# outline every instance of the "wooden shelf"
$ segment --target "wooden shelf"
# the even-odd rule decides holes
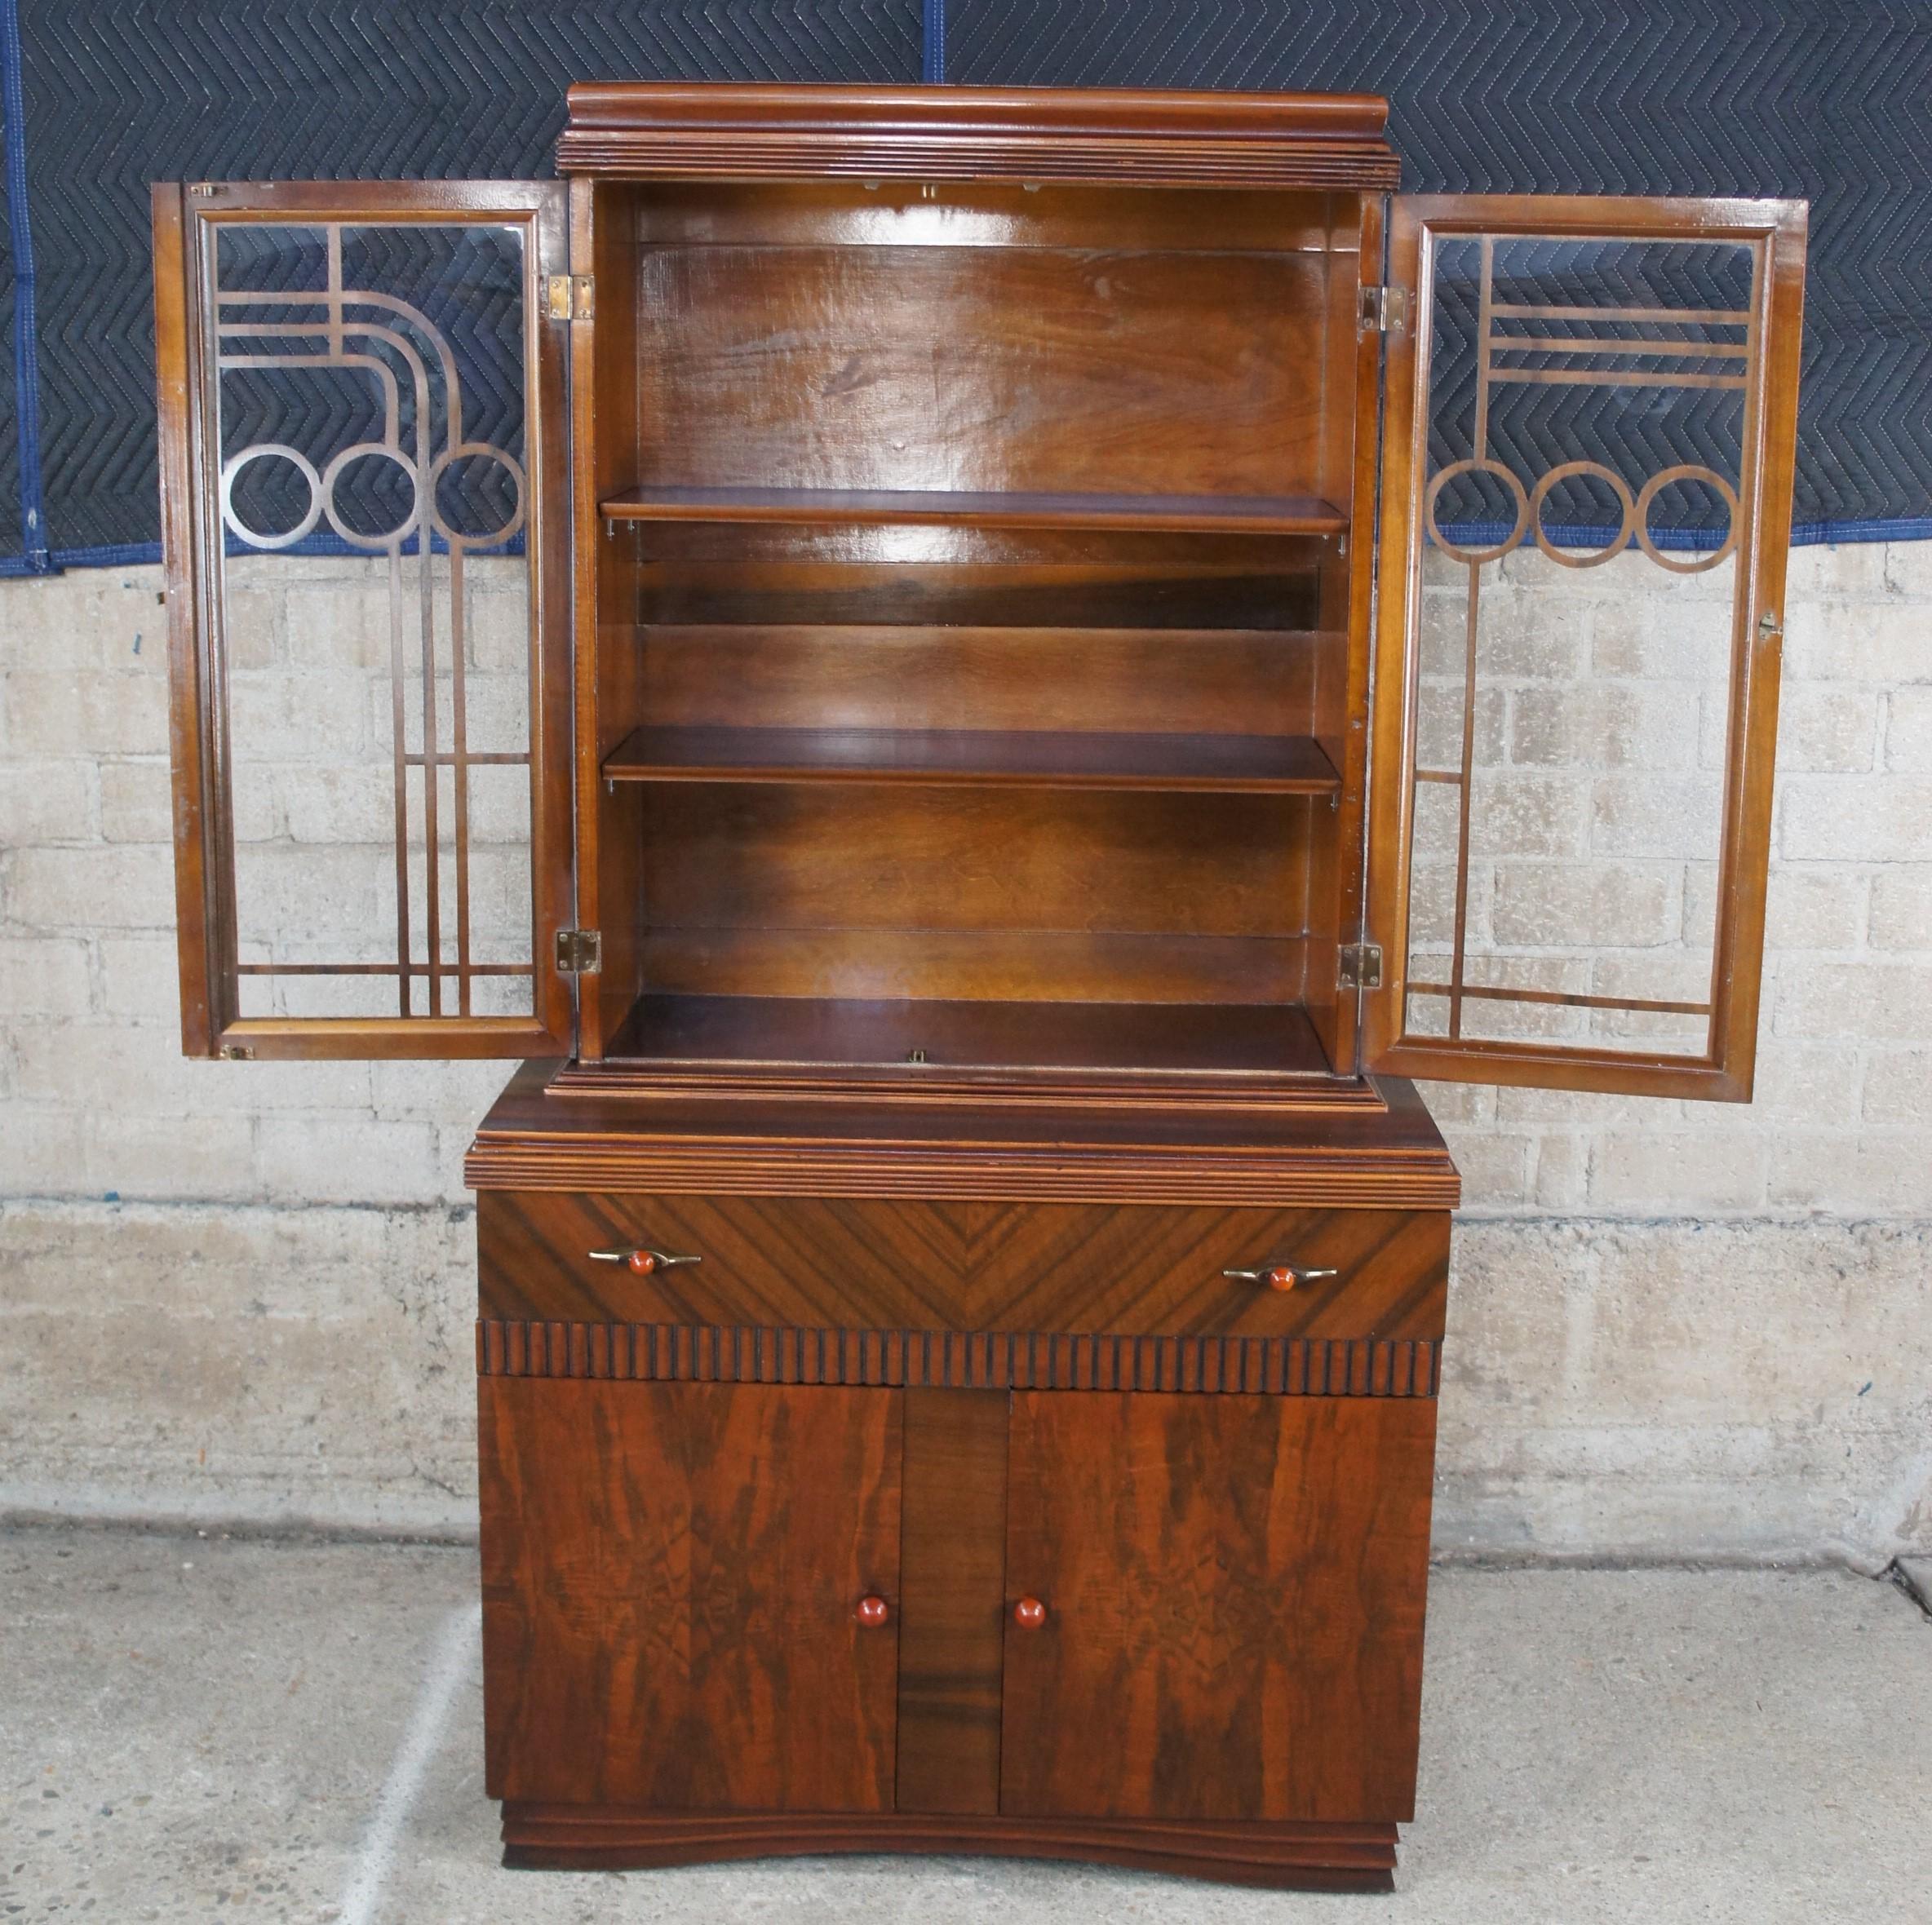
[[[1082,1003],[1008,1001],[875,1000],[648,994],[640,998],[610,1045],[605,1064],[645,1064],[667,1070],[755,1073],[899,1070],[916,1079],[1020,1073],[1142,1077],[1211,1074],[1258,1078],[1330,1076],[1328,1062],[1307,1016],[1299,1005]]]
[[[1347,530],[1348,516],[1332,502],[1312,496],[1154,495],[1062,493],[994,493],[681,487],[664,486],[614,495],[600,503],[600,512],[609,520],[662,522],[757,522],[809,524],[928,523],[962,526],[1337,534]]]
[[[904,782],[952,786],[986,785],[1292,794],[1327,794],[1339,788],[1340,776],[1318,743],[1309,737],[1044,731],[814,729],[680,726],[640,728],[608,757],[601,771],[607,781],[810,782]]]

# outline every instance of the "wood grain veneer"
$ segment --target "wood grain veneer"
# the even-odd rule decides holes
[[[486,1318],[862,1329],[1434,1339],[1442,1336],[1450,1237],[1447,1214],[1359,1209],[1239,1210],[978,1201],[485,1192],[478,1202],[480,1303]],[[702,1259],[641,1276],[587,1253],[641,1246]],[[1327,1272],[1284,1292],[1222,1273],[1278,1263]]]
[[[900,1812],[991,1815],[999,1812],[1008,1452],[1008,1399],[995,1389],[911,1389],[904,1397],[904,1521],[899,1587],[903,1604],[899,1650],[896,1801]]]
[[[1408,1819],[1413,1809],[1435,1412],[1433,1401],[1160,1396],[1023,1392],[1013,1396],[1006,1577],[1008,1594],[1044,1601],[1044,1622],[1006,1629],[1001,1809],[1009,1814],[1204,1819]]]
[[[487,1777],[490,1796],[572,1802],[647,1803],[656,1808],[889,1811],[893,1802],[897,1629],[861,1624],[854,1609],[869,1595],[897,1603],[902,1400],[889,1391],[483,1378],[479,1383]]]

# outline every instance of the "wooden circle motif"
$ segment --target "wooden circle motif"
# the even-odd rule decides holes
[[[421,489],[416,466],[395,445],[373,440],[354,444],[340,450],[324,469],[321,485],[322,502],[330,527],[347,544],[359,549],[382,553],[400,542],[416,526],[420,515]],[[352,462],[366,458],[388,459],[408,478],[411,492],[410,511],[394,528],[374,534],[352,529],[339,514],[335,498],[335,488],[343,469]]]
[[[311,532],[321,516],[326,493],[324,484],[313,463],[298,449],[284,443],[267,442],[253,445],[229,457],[220,474],[220,506],[224,522],[241,539],[254,547],[273,550],[290,547]],[[304,476],[310,493],[306,515],[295,528],[278,534],[263,533],[250,528],[238,519],[232,501],[234,480],[246,466],[256,459],[277,456],[290,462]]]
[[[499,546],[512,539],[524,524],[525,509],[525,480],[522,467],[504,449],[485,442],[464,441],[446,449],[432,464],[428,480],[427,511],[433,528],[454,548],[486,548]],[[503,467],[514,488],[515,504],[507,519],[499,528],[480,533],[460,533],[447,523],[438,504],[436,491],[444,474],[454,461],[485,458]]]
[[[1460,460],[1440,469],[1430,483],[1424,502],[1428,532],[1445,554],[1474,566],[1500,558],[1520,542],[1532,518],[1528,498],[1521,481],[1508,467],[1485,458]],[[1500,476],[1514,498],[1515,516],[1507,537],[1496,546],[1479,550],[1467,548],[1445,538],[1437,518],[1437,503],[1441,491],[1448,482],[1464,473],[1479,473]]]
[[[1627,483],[1603,464],[1587,460],[1575,460],[1561,465],[1544,474],[1530,499],[1529,515],[1531,534],[1539,550],[1557,564],[1575,569],[1599,566],[1622,551],[1629,541],[1637,516],[1637,506]],[[1606,545],[1595,551],[1566,551],[1549,541],[1541,522],[1542,507],[1550,490],[1562,480],[1585,475],[1605,482],[1615,491],[1620,506],[1621,520],[1615,535]]]
[[[1718,565],[1737,548],[1739,505],[1735,490],[1724,477],[1708,467],[1696,464],[1681,464],[1659,472],[1646,484],[1636,502],[1636,538],[1645,553],[1655,563],[1670,572],[1684,574],[1705,572]],[[1664,488],[1681,481],[1703,480],[1717,489],[1726,502],[1730,520],[1726,539],[1720,547],[1705,553],[1694,552],[1690,560],[1673,560],[1656,547],[1648,531],[1648,513],[1656,495]]]

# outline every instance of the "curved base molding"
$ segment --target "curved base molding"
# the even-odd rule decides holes
[[[893,1812],[716,1814],[652,1812],[634,1808],[506,1802],[503,1808],[503,1863],[512,1868],[547,1870],[631,1870],[781,1856],[884,1852],[986,1855],[1095,1862],[1225,1882],[1287,1889],[1392,1892],[1398,1833],[1394,1823],[1233,1822],[947,1816]]]

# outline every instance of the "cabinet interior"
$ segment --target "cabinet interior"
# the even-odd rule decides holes
[[[603,968],[586,983],[582,1053],[637,1072],[763,1077],[1331,1079],[1356,1067],[1336,1005],[1345,877],[1360,874],[1359,810],[1344,797],[1363,732],[1366,668],[1351,657],[1352,542],[1361,198],[1349,193],[857,182],[790,186],[598,182],[593,189],[597,783],[594,832]]]

